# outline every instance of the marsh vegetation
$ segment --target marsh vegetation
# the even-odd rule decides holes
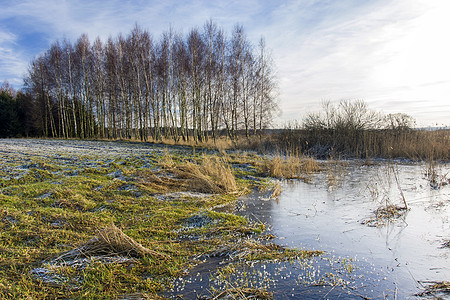
[[[320,162],[307,156],[266,156],[248,152],[124,142],[60,140],[1,140],[0,195],[1,256],[0,265],[0,296],[5,299],[26,298],[92,298],[145,299],[183,296],[189,298],[229,299],[297,297],[307,295],[335,297],[377,297],[382,294],[411,295],[428,291],[417,288],[421,281],[443,282],[449,270],[443,267],[427,271],[421,263],[424,259],[435,266],[443,263],[448,252],[448,238],[441,228],[448,228],[447,164],[411,163],[406,164],[378,161],[344,161],[335,158]],[[379,274],[378,268],[382,268],[366,250],[366,245],[380,258],[395,250],[395,272]],[[407,245],[415,244],[424,229],[422,221],[427,223],[429,241],[421,245],[423,257],[408,250]],[[400,207],[400,215],[384,217],[381,211],[392,206]],[[403,279],[378,285],[379,278],[398,275]],[[408,265],[417,281],[406,280],[404,265]],[[374,237],[385,231],[386,244]],[[408,243],[404,245],[403,235],[409,237]]]
[[[410,116],[402,113],[392,114],[386,114],[370,109],[366,102],[359,100],[354,101],[344,100],[337,104],[333,104],[329,102],[324,102],[322,110],[308,115],[301,123],[288,125],[280,134],[275,136],[272,143],[278,151],[286,151],[294,153],[303,153],[324,159],[331,157],[372,159],[377,158],[393,159],[398,158],[426,161],[442,160],[447,162],[450,158],[450,133],[449,129],[423,130],[414,128],[415,120]]]
[[[255,188],[262,189],[272,184],[265,176],[264,166],[270,163],[271,159],[255,155],[229,154],[219,155],[207,150],[184,148],[131,143],[98,142],[55,140],[2,140],[0,148],[1,161],[0,174],[1,243],[0,290],[1,298],[15,299],[24,297],[41,298],[75,297],[101,298],[154,297],[170,287],[173,281],[199,262],[197,257],[233,257],[240,260],[304,258],[317,253],[285,248],[256,238],[266,227],[263,223],[230,213],[217,212],[213,209],[228,204]]]

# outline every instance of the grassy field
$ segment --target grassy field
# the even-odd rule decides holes
[[[264,231],[264,224],[251,222],[246,218],[232,214],[216,212],[215,207],[234,202],[238,197],[254,189],[272,188],[273,196],[280,192],[267,176],[299,178],[319,169],[313,160],[296,157],[286,161],[281,158],[266,158],[254,155],[208,153],[175,147],[157,147],[146,144],[50,140],[1,140],[0,145],[0,299],[7,299],[150,299],[159,298],[171,285],[174,279],[184,275],[196,263],[195,256],[212,254],[223,248],[245,253],[240,259],[286,259],[321,254],[316,251],[286,249],[260,240],[258,234]]]

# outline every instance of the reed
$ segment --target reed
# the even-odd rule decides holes
[[[175,174],[178,179],[183,179],[186,187],[191,190],[207,193],[213,193],[217,194],[226,193],[236,193],[238,190],[234,175],[229,165],[222,159],[218,157],[204,156],[200,157],[201,162],[197,163],[185,160],[176,163],[171,159],[165,159],[161,162],[161,166],[167,171]]]
[[[300,178],[306,178],[304,177],[320,170],[320,167],[317,161],[312,158],[307,156],[297,155],[288,155],[283,157],[282,156],[278,156],[271,158],[266,159],[261,162],[261,167],[262,171],[265,175],[277,178],[291,179]]]
[[[372,200],[379,202],[380,206],[376,210],[373,217],[363,221],[362,223],[374,227],[381,227],[391,222],[393,222],[404,217],[409,210],[406,199],[399,181],[398,170],[392,166],[387,166],[385,173],[379,173],[377,177],[373,179],[372,183],[366,186]],[[397,187],[402,205],[398,205],[396,199],[392,199],[390,196],[390,188],[394,182]]]
[[[308,130],[297,128],[286,128],[283,132],[273,137],[273,148],[277,150],[284,150],[290,152],[298,152],[312,155],[321,158],[325,158],[331,155],[341,154],[342,156],[362,158],[378,157],[381,158],[403,158],[415,160],[426,160],[430,157],[441,160],[450,160],[450,130],[438,130],[434,131],[418,130],[395,130],[391,129],[369,130],[359,130],[355,131],[351,130],[314,129]]]
[[[448,281],[441,281],[439,282],[425,282],[429,284],[428,285],[423,292],[416,294],[416,296],[424,297],[428,298],[437,299],[445,299],[438,296],[448,296],[450,293],[450,282]]]

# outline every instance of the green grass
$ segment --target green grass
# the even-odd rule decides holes
[[[4,157],[0,163],[0,299],[48,299],[59,298],[82,299],[109,299],[132,294],[144,294],[153,299],[171,285],[173,277],[181,276],[191,263],[191,257],[211,252],[239,236],[264,231],[264,224],[251,223],[244,217],[211,211],[214,206],[232,202],[241,194],[247,192],[253,187],[266,184],[264,180],[260,182],[241,178],[235,181],[229,173],[224,179],[213,172],[215,163],[230,171],[226,159],[208,156],[184,157],[174,154],[153,154],[145,157],[146,161],[151,161],[156,171],[143,167],[143,158],[136,156],[123,159],[115,157],[94,157],[87,154],[79,155],[77,163],[65,164],[54,158],[21,154]],[[129,237],[155,253],[161,253],[163,258],[148,256],[137,258],[131,263],[111,263],[93,262],[82,268],[71,266],[50,268],[55,276],[62,279],[56,283],[48,283],[33,276],[32,269],[44,267],[56,257],[85,243],[110,224],[115,224]],[[158,195],[170,192],[189,191],[190,178],[175,179],[165,174],[177,170],[197,172],[197,165],[200,170],[210,170],[205,176],[194,182],[197,186],[203,182],[220,187],[222,192],[207,198],[195,198],[159,200]],[[204,214],[212,221],[203,227],[183,230],[189,217]],[[202,242],[179,237],[193,234],[202,236]],[[257,168],[251,169],[245,175],[258,176],[260,172]],[[120,170],[122,177],[116,178],[110,174]],[[234,186],[228,191],[224,182],[231,182]],[[19,168],[26,164],[33,167]]]

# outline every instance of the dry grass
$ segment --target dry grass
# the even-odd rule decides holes
[[[278,199],[282,191],[281,183],[277,182],[276,183],[272,185],[269,189],[269,199]]]
[[[450,293],[450,282],[448,281],[442,281],[440,282],[431,282],[431,284],[430,285],[426,287],[425,291],[421,292],[422,293],[417,294],[417,296],[430,296],[436,294],[443,294],[449,297]],[[442,299],[444,298],[436,297],[436,299]]]
[[[416,130],[407,130],[403,131],[393,130],[363,130],[355,132],[348,132],[346,131],[338,132],[331,130],[315,130],[309,131],[293,128],[288,128],[282,133],[275,136],[271,146],[275,150],[280,150],[305,153],[325,158],[331,154],[340,154],[363,158],[373,157],[394,158],[407,158],[417,160],[426,160],[430,157],[441,160],[446,160],[450,159],[450,130],[438,130],[434,131]]]
[[[372,227],[380,227],[385,225],[389,222],[395,221],[405,215],[408,210],[407,208],[399,206],[393,205],[387,205],[377,209],[375,212],[375,217],[366,220],[362,222],[362,223]]]
[[[170,155],[166,153],[159,162],[160,170],[155,172],[150,170],[138,170],[135,175],[140,179],[140,184],[157,193],[163,193],[173,191],[192,191],[204,193],[219,194],[227,193],[228,194],[238,193],[238,187],[232,169],[224,159],[214,156],[208,156],[204,155],[199,158],[198,161],[183,159],[175,161]]]
[[[291,155],[284,157],[278,156],[271,159],[267,159],[263,161],[261,166],[263,173],[269,176],[277,178],[291,179],[300,178],[305,178],[305,175],[309,175],[320,170],[320,166],[315,160],[310,157],[306,157],[295,155]]]
[[[403,215],[407,210],[407,208],[394,205],[389,205],[385,207],[378,208],[375,213],[377,219],[386,220],[393,220],[397,219]]]
[[[431,157],[430,156],[427,160],[425,175],[427,178],[431,187],[434,189],[439,189],[449,184],[450,184],[450,178],[449,173],[444,173],[438,162]]]
[[[211,138],[203,141],[195,141],[192,137],[189,141],[184,141],[180,138],[177,142],[172,138],[164,138],[161,140],[152,140],[152,142],[157,143],[161,143],[167,145],[179,145],[196,148],[196,147],[203,148],[222,150],[231,149],[236,149],[236,143],[227,137],[219,137],[215,140]]]
[[[268,300],[273,299],[273,294],[263,289],[249,288],[229,288],[223,291],[219,291],[213,296],[207,299],[213,300],[226,299],[255,299]]]
[[[339,131],[331,130],[305,130],[295,126],[291,128],[287,128],[280,133],[266,134],[261,139],[257,136],[239,136],[236,140],[232,140],[226,136],[221,136],[214,140],[210,138],[206,140],[196,142],[192,138],[188,141],[170,139],[156,140],[150,140],[151,142],[192,147],[195,154],[195,148],[202,148],[215,149],[222,153],[226,150],[255,150],[261,153],[275,153],[279,152],[304,153],[323,158],[327,158],[331,154],[340,154],[362,158],[378,157],[389,158],[407,158],[417,160],[426,160],[430,157],[441,160],[450,160],[450,130],[445,129],[432,131],[420,130],[394,130],[390,129],[349,131],[344,129]],[[136,139],[130,139],[134,142],[141,142]]]
[[[195,148],[200,148],[215,149],[220,152],[224,152],[226,150],[257,150],[263,152],[266,150],[273,150],[269,145],[271,144],[272,140],[270,135],[266,135],[261,138],[255,135],[251,135],[247,137],[244,135],[239,135],[234,141],[227,136],[221,136],[216,138],[215,140],[211,138],[205,139],[202,141],[196,141],[192,138],[188,141],[184,141],[180,138],[177,142],[173,138],[163,139],[160,141],[152,141],[155,143],[160,143],[168,145],[179,145],[191,147],[195,150]]]
[[[442,244],[440,248],[450,248],[450,240],[446,241]]]
[[[152,191],[157,194],[158,193],[164,193],[179,189],[182,184],[179,180],[165,176],[156,174],[149,170],[139,170],[136,172],[136,176],[139,180],[139,184]]]
[[[152,295],[144,293],[137,293],[135,294],[131,294],[121,295],[116,299],[119,300],[164,300],[165,298],[160,297],[156,295]]]
[[[168,256],[149,249],[144,247],[125,234],[117,227],[113,223],[111,225],[97,232],[97,235],[85,243],[74,249],[59,256],[56,260],[58,261],[75,259],[80,257],[109,256],[114,256],[121,255],[119,256],[137,257],[150,256],[154,258],[161,259],[169,258]]]
[[[205,157],[202,161],[201,168],[207,175],[211,177],[216,184],[228,193],[237,191],[237,186],[235,180],[235,178],[229,165],[227,164],[219,158],[215,157]]]
[[[216,157],[202,156],[200,164],[185,160],[179,163],[175,163],[172,161],[165,161],[161,163],[163,169],[173,174],[178,178],[184,180],[184,184],[188,190],[206,193],[213,193],[217,194],[224,193],[236,193],[238,190],[234,175],[229,165],[220,158]]]
[[[326,173],[327,183],[328,187],[331,189],[343,183],[346,173],[346,162],[344,162],[339,156],[337,159],[331,155],[332,156],[329,156],[325,164],[324,165]],[[368,163],[366,160],[366,164]]]

